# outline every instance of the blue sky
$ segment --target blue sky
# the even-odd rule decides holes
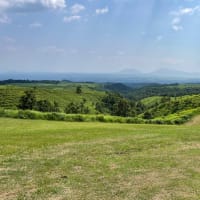
[[[1,72],[117,72],[124,69],[136,69],[142,71],[147,72],[161,68],[166,68],[193,72],[200,71],[200,38],[200,0],[0,0],[0,68]]]

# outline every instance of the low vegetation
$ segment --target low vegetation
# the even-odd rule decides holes
[[[42,199],[99,200],[133,200],[199,200],[200,196],[200,127],[196,126],[136,125],[121,124],[53,122],[36,120],[25,120],[2,118],[0,120],[0,199],[5,200],[38,200]]]

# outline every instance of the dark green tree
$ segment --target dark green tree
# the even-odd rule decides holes
[[[152,113],[150,111],[146,111],[145,113],[144,111],[144,115],[143,118],[146,119],[152,119],[153,117]]]
[[[130,115],[131,108],[129,102],[125,99],[120,99],[119,102],[117,102],[114,106],[115,110],[114,108],[114,113],[113,113],[114,115],[126,117]]]
[[[39,100],[41,101],[37,101],[36,110],[43,112],[53,112],[54,110],[53,109],[53,105],[50,101],[46,100]]]
[[[82,92],[82,87],[80,85],[76,87],[76,92],[77,94],[81,94]]]
[[[54,101],[53,104],[53,112],[60,112],[60,110],[58,102]]]
[[[76,103],[72,102],[67,105],[65,109],[65,113],[70,114],[88,114],[90,111],[89,107],[85,105],[86,101],[83,99],[84,100],[79,103]]]
[[[78,114],[80,109],[79,110],[79,105],[73,102],[69,103],[65,109],[65,113],[70,114]]]
[[[21,109],[26,110],[30,110],[34,109],[34,108],[36,105],[36,96],[34,90],[29,90],[25,91],[25,94],[20,98],[18,108]]]

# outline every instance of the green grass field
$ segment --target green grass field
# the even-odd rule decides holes
[[[44,200],[48,199],[79,200],[168,200],[200,200],[200,126],[169,126],[147,125],[112,124],[96,123],[72,123],[62,122],[12,119],[0,118],[0,199],[4,200],[15,199],[21,200],[27,199]]]

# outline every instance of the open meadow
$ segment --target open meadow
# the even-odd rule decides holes
[[[17,200],[34,199],[41,200],[45,199],[82,200],[192,200],[200,200],[200,126],[193,126],[187,125],[178,126],[156,125],[141,125],[98,123],[64,122],[60,122],[40,120],[27,120],[0,118],[0,199],[4,200],[19,199]]]

